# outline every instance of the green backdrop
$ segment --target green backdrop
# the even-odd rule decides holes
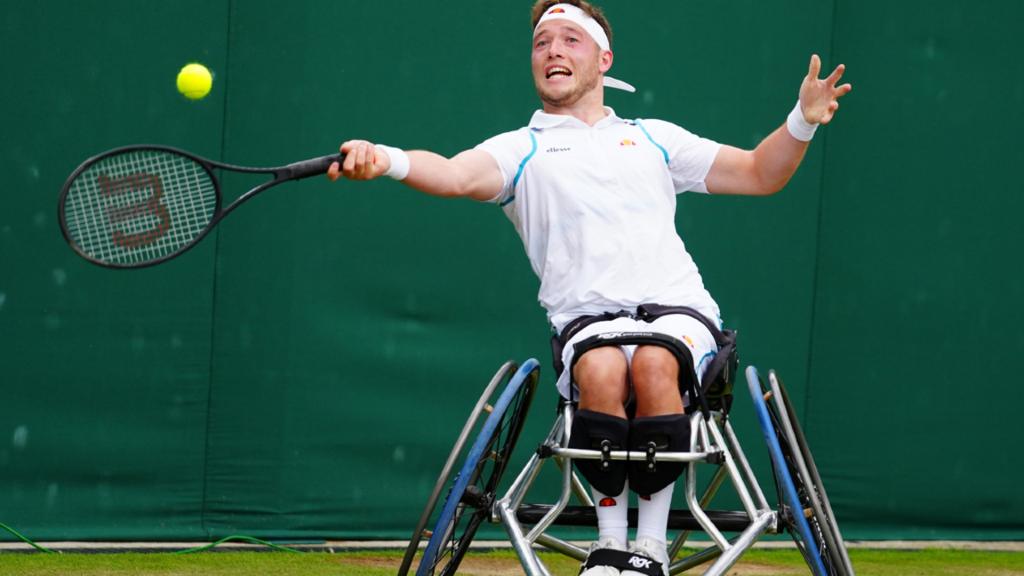
[[[37,539],[202,539],[238,533],[281,538],[390,538],[407,536],[453,440],[485,382],[504,359],[540,358],[546,370],[523,440],[523,459],[552,423],[554,400],[544,316],[535,299],[537,285],[512,227],[494,206],[420,196],[391,181],[333,184],[319,178],[273,190],[230,217],[197,249],[163,266],[130,272],[101,269],[78,259],[64,244],[55,218],[61,182],[83,158],[129,143],[164,143],[239,165],[275,165],[331,152],[350,136],[452,154],[526,122],[537,104],[529,74],[529,2],[270,1],[80,2],[6,2],[0,10],[0,48],[6,85],[0,96],[2,190],[0,205],[0,520]],[[729,325],[740,330],[742,361],[778,369],[791,389],[845,534],[851,539],[912,538],[1018,539],[1024,536],[1024,500],[1019,489],[1022,391],[1011,360],[1024,357],[1021,183],[1024,77],[1019,30],[1024,5],[1010,0],[885,2],[880,0],[656,1],[644,3],[604,1],[615,30],[616,74],[640,87],[638,94],[609,93],[609,104],[625,117],[661,117],[723,142],[750,148],[785,119],[812,51],[822,54],[827,68],[844,61],[854,87],[832,125],[820,130],[801,169],[784,192],[767,199],[682,196],[677,223]],[[214,91],[203,101],[188,102],[173,90],[177,68],[194,59],[215,71]],[[746,397],[739,395],[734,420],[755,467],[767,479],[768,464]],[[228,177],[225,190],[244,190],[252,180]]]

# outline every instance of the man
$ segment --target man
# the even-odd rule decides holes
[[[630,85],[606,76],[613,63],[610,26],[600,10],[583,0],[538,0],[533,9],[532,74],[542,105],[525,128],[496,136],[449,159],[427,151],[405,151],[357,140],[342,143],[343,163],[333,165],[327,176],[363,180],[389,175],[425,193],[498,203],[516,227],[541,286],[538,297],[557,333],[571,326],[562,354],[563,371],[556,382],[561,395],[579,401],[569,445],[590,448],[608,440],[613,447],[642,446],[655,437],[670,450],[689,449],[688,421],[678,386],[680,370],[695,370],[698,378],[718,349],[707,327],[692,316],[672,314],[653,319],[637,312],[652,304],[691,307],[720,327],[719,312],[674,226],[675,194],[689,190],[719,194],[769,195],[781,189],[799,166],[817,125],[829,123],[849,85],[836,86],[844,71],[842,64],[823,80],[819,79],[820,59],[814,55],[799,91],[799,100],[786,122],[750,151],[716,143],[659,120],[623,120],[604,104],[604,86],[632,90]],[[665,478],[665,465],[658,477],[646,476],[641,467],[619,462],[604,470],[597,463],[580,461],[576,465],[591,485],[597,505],[599,535],[583,573],[589,576],[667,573],[666,524],[679,465]],[[650,345],[594,348],[573,362],[574,344],[599,333],[644,330],[666,334],[686,343],[694,364],[682,367],[666,349]],[[628,491],[631,487],[640,494],[638,528],[635,543],[626,552]],[[625,405],[631,397],[636,411],[628,419]],[[578,318],[592,318],[581,330]]]

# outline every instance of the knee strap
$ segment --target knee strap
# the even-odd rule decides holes
[[[629,422],[623,418],[587,410],[577,410],[570,435],[569,448],[592,450],[625,450],[629,432]],[[616,496],[622,493],[627,475],[626,462],[622,461],[578,459],[574,461],[578,470],[594,488],[607,495]]]
[[[686,464],[679,462],[664,462],[656,461],[657,452],[687,452],[690,447],[690,432],[689,417],[683,414],[676,414],[634,419],[631,423],[630,438],[629,442],[631,451],[654,453],[654,459],[648,458],[642,461],[630,460],[628,467],[628,477],[631,489],[643,496],[648,496],[661,490],[676,480],[685,469]]]

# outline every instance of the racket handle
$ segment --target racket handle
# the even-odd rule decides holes
[[[333,162],[342,162],[344,158],[344,154],[334,154],[293,163],[283,168],[284,173],[282,179],[295,180],[318,175],[325,174]]]

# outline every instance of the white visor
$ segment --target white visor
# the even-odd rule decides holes
[[[556,4],[548,9],[543,16],[539,19],[534,31],[534,36],[541,24],[550,20],[561,19],[570,21],[582,28],[598,45],[602,50],[610,51],[610,44],[607,36],[600,24],[580,8],[569,4]],[[625,82],[605,75],[603,81],[604,86],[631,92],[637,91],[633,86]]]

